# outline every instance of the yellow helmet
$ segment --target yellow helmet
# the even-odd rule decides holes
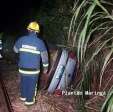
[[[36,22],[31,22],[28,26],[27,28],[28,30],[32,30],[39,33],[40,31],[39,24]]]

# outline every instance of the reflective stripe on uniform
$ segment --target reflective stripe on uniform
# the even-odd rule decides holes
[[[2,50],[2,47],[0,47],[0,50]]]
[[[18,47],[17,49],[15,45],[13,48],[13,49],[15,53],[18,53]]]
[[[0,58],[1,60],[2,56],[0,53]]]
[[[22,47],[23,48],[34,50],[38,49],[36,47],[36,46],[27,45],[23,44]]]
[[[40,72],[40,70],[32,71],[30,71],[19,69],[19,72],[23,74],[39,74]]]
[[[36,102],[35,101],[29,102],[28,102],[26,100],[25,105],[29,105],[27,106],[32,105]]]
[[[33,101],[29,102],[25,101],[25,105],[29,105],[27,106],[34,104],[36,99],[35,98],[34,96]]]
[[[2,40],[0,40],[0,44],[2,44]]]
[[[20,48],[19,51],[28,52],[35,54],[40,54],[40,51],[30,49],[24,48]]]
[[[26,101],[26,98],[24,98],[20,97],[21,102],[22,101]]]
[[[43,64],[43,67],[48,67],[49,64]]]

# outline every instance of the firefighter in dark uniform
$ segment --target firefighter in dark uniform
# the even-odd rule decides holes
[[[40,71],[40,63],[41,61],[43,66],[44,72],[43,70],[44,74],[46,74],[48,70],[48,64],[49,66],[48,59],[48,53],[46,47],[44,43],[39,37],[38,33],[40,32],[39,24],[36,22],[32,22],[28,25],[27,29],[29,33],[27,33],[29,34],[18,39],[14,46],[14,51],[17,53],[19,53],[19,64],[18,62],[19,69],[19,73],[21,77],[20,86],[20,94],[21,92],[20,99],[23,101],[25,101],[25,105],[31,105],[35,103],[36,90],[37,84],[38,79]]]
[[[2,42],[2,32],[0,35],[0,59],[2,59],[3,58],[2,53],[3,46],[1,45],[3,45]]]

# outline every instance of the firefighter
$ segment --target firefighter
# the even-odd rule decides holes
[[[2,47],[3,49],[2,44],[3,46],[2,41],[2,32],[0,35],[0,59],[2,59],[3,58],[2,53]]]
[[[47,49],[44,43],[40,38],[38,34],[39,34],[40,30],[39,25],[37,22],[32,22],[28,25],[27,29],[28,31],[28,35],[22,37],[18,39],[14,46],[14,51],[15,53],[19,53],[19,64],[18,62],[19,69],[19,73],[21,78],[20,83],[20,100],[24,101],[25,105],[31,105],[35,103],[35,99],[36,93],[37,83],[40,71],[40,62],[42,62],[43,68],[43,73],[46,74],[48,70],[48,64],[49,66],[48,59],[48,54]]]

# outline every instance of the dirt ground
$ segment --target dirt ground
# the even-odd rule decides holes
[[[24,105],[24,102],[20,101],[19,98],[19,82],[20,80],[18,74],[17,76],[18,72],[16,71],[10,71],[6,72],[6,70],[3,74],[3,76],[4,82],[6,87],[12,104],[14,111],[15,112],[75,112],[75,98],[72,96],[59,96],[48,94],[46,90],[38,90],[37,96],[36,98],[36,102],[37,100],[36,104],[28,107]]]
[[[29,107],[25,106],[23,102],[19,100],[19,85],[20,79],[18,75],[17,68],[15,66],[11,67],[12,66],[7,66],[5,70],[3,66],[2,72],[2,76],[6,87],[12,104],[14,111],[15,112],[84,112],[80,110],[78,106],[78,96],[73,95],[67,96],[57,96],[52,94],[48,94],[47,91],[48,90],[38,90],[38,93],[36,99],[37,101],[35,105]],[[106,96],[93,95],[86,101],[85,106],[87,110],[87,112],[100,112],[101,107],[104,102],[106,98]],[[113,63],[109,66],[108,66],[106,70],[104,76],[103,74],[102,84],[99,91],[108,91],[111,87],[113,84],[113,73],[112,66],[113,68]],[[76,76],[76,80],[78,80],[78,76]],[[93,85],[94,87],[95,85],[95,81]]]

